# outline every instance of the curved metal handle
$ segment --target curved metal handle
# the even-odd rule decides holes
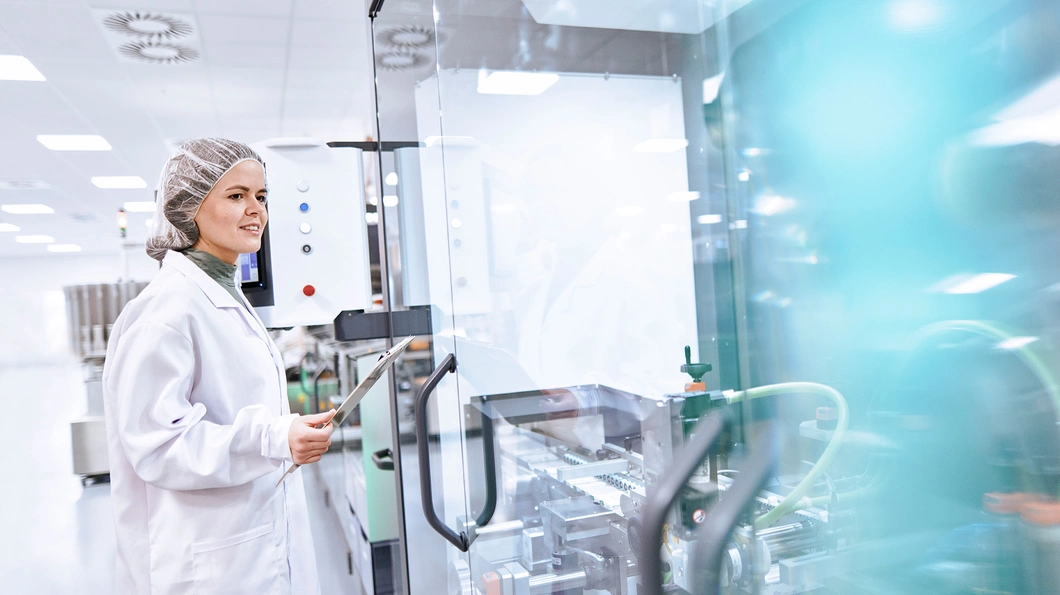
[[[428,524],[438,533],[462,552],[467,552],[471,544],[465,532],[457,533],[448,527],[438,516],[434,509],[429,452],[427,421],[427,408],[429,397],[444,376],[448,373],[457,370],[456,357],[452,354],[448,354],[431,374],[417,395],[415,407],[415,418],[422,508]]]
[[[732,415],[718,410],[700,421],[695,427],[692,439],[676,458],[671,468],[656,485],[655,491],[646,504],[642,523],[644,535],[639,544],[638,561],[642,570],[642,585],[645,595],[663,595],[660,552],[663,542],[666,517],[682,489],[699,467],[703,459],[721,437],[725,429],[732,425]]]
[[[385,448],[373,453],[371,457],[373,462],[378,469],[388,471],[394,471],[393,451],[389,448]]]
[[[752,503],[764,483],[771,477],[778,458],[778,443],[774,424],[770,422],[762,434],[749,448],[749,457],[735,469],[738,473],[735,480],[696,532],[695,544],[692,549],[689,568],[694,587],[692,592],[716,595],[720,592],[719,581],[719,571],[729,538],[743,514]]]
[[[485,474],[486,492],[486,498],[483,508],[475,522],[477,527],[485,527],[492,518],[496,508],[497,494],[496,474],[494,446],[493,421],[488,411],[489,405],[485,404],[481,413],[483,452],[483,462]]]

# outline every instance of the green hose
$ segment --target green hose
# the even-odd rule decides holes
[[[795,509],[835,457],[849,424],[849,410],[845,399],[839,392],[830,387],[820,384],[804,382],[793,382],[765,386],[726,394],[726,402],[732,404],[747,399],[754,399],[782,394],[793,393],[815,394],[827,397],[835,403],[838,409],[838,419],[837,426],[827,446],[818,461],[800,482],[778,505],[755,520],[754,525],[757,530],[769,527],[782,517]]]

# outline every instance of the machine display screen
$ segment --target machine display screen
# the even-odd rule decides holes
[[[270,306],[275,305],[271,286],[270,263],[270,239],[269,228],[266,227],[263,234],[261,248],[255,253],[241,254],[237,263],[239,278],[242,291],[251,305],[255,307]]]
[[[252,253],[248,254],[241,254],[239,257],[239,265],[240,279],[241,283],[258,283],[259,279],[258,258],[258,253]]]

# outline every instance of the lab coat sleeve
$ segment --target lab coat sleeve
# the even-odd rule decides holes
[[[116,368],[108,387],[121,444],[135,472],[143,481],[164,489],[185,490],[227,487],[245,484],[276,470],[284,460],[292,459],[286,435],[295,415],[278,416],[260,404],[240,409],[231,424],[223,425],[204,420],[207,409],[202,403],[190,403],[196,355],[190,340],[165,324],[142,322],[132,326],[121,337],[115,353]]]

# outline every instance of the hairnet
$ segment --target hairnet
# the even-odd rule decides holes
[[[260,156],[246,144],[222,138],[206,138],[188,141],[180,145],[164,166],[159,182],[152,228],[146,243],[146,251],[152,258],[161,261],[167,250],[183,250],[189,248],[197,241],[199,233],[194,219],[203,201],[219,180],[233,167],[242,161],[251,160],[264,164]]]

